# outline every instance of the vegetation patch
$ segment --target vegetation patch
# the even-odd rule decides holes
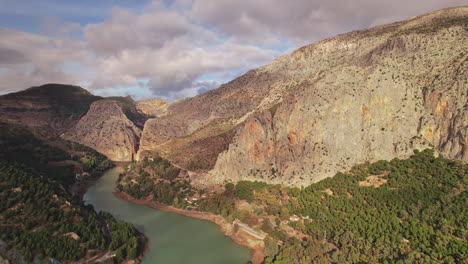
[[[435,158],[433,150],[415,151],[413,156],[406,160],[379,161],[371,164],[367,163],[356,166],[346,174],[341,173],[301,189],[250,181],[240,181],[236,184],[227,183],[223,191],[213,191],[197,190],[192,187],[188,178],[179,176],[168,181],[166,175],[150,176],[151,181],[148,185],[144,179],[137,178],[139,187],[129,191],[125,184],[122,190],[129,192],[136,198],[152,194],[154,199],[161,203],[191,210],[206,211],[222,215],[229,222],[246,224],[254,230],[266,233],[265,244],[268,256],[265,260],[266,264],[296,263],[300,264],[323,263],[461,263],[467,259],[468,245],[466,238],[468,225],[465,218],[468,213],[466,205],[468,199],[467,186],[468,165],[461,162],[447,159],[441,156]],[[132,171],[142,168],[140,164],[136,164]]]
[[[27,262],[32,262],[34,258],[42,259],[49,257],[63,261],[78,261],[82,262],[94,255],[103,254],[107,251],[116,252],[116,257],[109,260],[113,263],[120,263],[127,259],[135,259],[141,252],[140,234],[131,224],[116,220],[108,213],[96,213],[91,205],[84,206],[79,197],[73,196],[70,190],[79,180],[78,175],[98,176],[105,170],[114,165],[106,157],[87,147],[57,138],[41,139],[34,137],[32,133],[22,127],[4,123],[0,124],[0,238],[10,246],[19,250]]]

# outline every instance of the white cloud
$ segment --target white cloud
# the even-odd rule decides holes
[[[5,91],[9,92],[48,82],[77,83],[80,79],[80,73],[72,74],[67,73],[60,67],[65,62],[82,61],[86,60],[88,55],[82,43],[73,39],[61,38],[51,38],[37,35],[4,28],[0,28],[0,59],[0,68],[4,69],[0,72],[0,91]]]
[[[115,9],[108,21],[94,25],[88,25],[84,30],[86,40],[98,59],[96,64],[92,66],[99,75],[92,82],[92,88],[120,86],[133,86],[138,85],[140,79],[148,79],[147,86],[157,94],[169,97],[194,95],[196,80],[200,77],[207,74],[215,75],[233,71],[237,71],[265,63],[280,53],[269,49],[262,49],[251,45],[234,43],[229,40],[223,40],[207,29],[198,25],[185,16],[170,10],[158,11],[151,13],[137,14],[121,9]]]
[[[177,0],[168,5],[162,0],[150,2],[140,13],[118,7],[111,9],[107,20],[83,26],[47,16],[39,33],[33,34],[4,28],[0,29],[0,91],[11,91],[51,82],[82,84],[100,94],[133,94],[140,98],[158,96],[171,100],[194,95],[218,86],[226,77],[264,64],[281,53],[277,50],[289,51],[295,48],[339,33],[403,19],[441,8],[463,4],[461,0],[376,1],[372,0],[340,1],[295,0],[291,1],[275,0]]]
[[[266,42],[275,43],[275,41],[287,39],[294,45],[298,43],[309,43],[340,33],[356,29],[363,29],[378,24],[388,23],[443,8],[466,4],[466,0],[417,0],[413,1],[401,0],[388,1],[378,0],[331,1],[323,0],[294,0],[290,1],[278,0],[240,0],[236,1],[226,0],[194,0],[190,15],[194,19],[208,25],[212,25],[222,32],[238,40],[262,45]]]

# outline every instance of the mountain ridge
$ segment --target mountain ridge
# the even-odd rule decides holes
[[[116,97],[107,98],[95,97],[91,103],[109,107],[110,111],[102,110],[108,116],[118,117],[117,123],[103,129],[96,124],[108,121],[99,116],[99,112],[79,115],[64,130],[64,136],[98,149],[114,160],[137,160],[160,155],[182,168],[192,171],[192,179],[195,184],[210,185],[242,180],[256,180],[297,186],[314,182],[363,162],[408,157],[414,148],[434,147],[449,157],[467,161],[467,150],[466,81],[468,6],[440,10],[402,21],[338,35],[300,48],[290,54],[282,55],[266,65],[250,71],[218,88],[199,95],[170,103],[156,99],[136,102],[130,98]],[[126,131],[110,141],[105,131]],[[112,150],[121,138],[126,138],[123,148]],[[104,148],[98,147],[99,142],[107,141]]]
[[[98,96],[93,95],[88,91],[78,86],[59,84],[44,84],[46,85],[32,87],[25,90],[0,96],[0,115],[2,120],[23,125],[30,127],[35,127],[36,132],[43,135],[59,135],[73,126],[75,122],[81,118],[88,110],[91,103],[102,98]]]
[[[181,147],[179,141],[190,137],[205,127],[220,120],[228,120],[236,136],[223,142],[229,149],[221,148],[214,166],[199,173],[193,180],[201,185],[242,180],[260,180],[272,183],[284,183],[296,186],[316,181],[361,162],[409,156],[413,148],[423,148],[431,145],[451,157],[466,160],[466,115],[464,111],[466,69],[466,50],[467,6],[440,10],[408,20],[339,35],[298,49],[290,54],[281,56],[264,66],[250,71],[219,88],[197,96],[172,103],[164,117],[148,120],[143,131],[137,158],[141,159],[156,151],[172,161],[174,156],[183,159],[179,154],[190,153],[190,144]],[[193,162],[186,159],[178,164],[186,168]],[[356,148],[349,146],[347,136],[351,142]]]

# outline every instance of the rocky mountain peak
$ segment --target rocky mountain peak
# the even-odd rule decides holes
[[[66,139],[80,143],[91,147],[102,153],[112,160],[117,161],[131,161],[138,148],[138,142],[142,131],[130,120],[127,117],[117,101],[108,99],[104,99],[92,103],[88,112],[76,125],[73,129],[69,130],[63,137]]]
[[[7,122],[26,122],[38,127],[45,126],[56,133],[66,131],[65,138],[90,146],[116,161],[127,161],[159,154],[181,168],[189,170],[194,184],[221,184],[243,180],[254,180],[298,186],[305,185],[347,170],[360,163],[409,157],[415,149],[434,148],[448,157],[468,161],[467,113],[468,7],[456,7],[437,11],[403,21],[338,35],[303,47],[289,54],[281,56],[264,66],[250,71],[218,88],[196,96],[169,103],[158,99],[135,101],[129,97],[114,97],[103,100],[78,87],[51,84],[0,97],[0,113]]]
[[[308,184],[349,169],[355,164],[383,159],[387,160],[409,156],[415,148],[434,147],[451,158],[467,160],[467,116],[464,110],[467,100],[467,49],[468,7],[446,9],[394,23],[339,35],[301,48],[290,54],[279,57],[267,65],[251,71],[216,89],[197,96],[172,103],[163,117],[148,120],[142,133],[139,154],[157,152],[181,166],[199,172],[194,179],[201,184],[223,183],[241,180],[255,180],[299,186]],[[190,153],[203,157],[215,157],[207,166],[198,167],[200,160]]]

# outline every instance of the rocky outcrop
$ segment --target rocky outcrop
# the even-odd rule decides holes
[[[340,35],[299,49],[291,54],[282,56],[265,66],[251,71],[229,83],[207,93],[171,104],[165,116],[147,121],[141,140],[140,152],[161,148],[196,134],[217,120],[228,119],[235,135],[223,138],[225,147],[218,149],[219,153],[213,167],[197,175],[194,179],[200,184],[213,184],[248,179],[299,186],[311,183],[349,169],[355,164],[370,161],[407,157],[415,149],[434,147],[448,157],[468,161],[467,147],[467,132],[468,122],[466,107],[467,101],[468,7],[461,7],[437,11],[405,21]],[[170,147],[162,155],[171,156]],[[208,138],[216,134],[206,133],[203,138]],[[198,155],[205,156],[203,150]]]
[[[149,99],[145,100],[141,100],[136,102],[136,106],[137,110],[146,115],[150,117],[157,117],[165,115],[167,110],[168,105],[169,105],[167,101],[160,99]]]
[[[90,109],[76,125],[73,129],[69,130],[63,137],[66,139],[80,143],[90,147],[105,155],[110,159],[114,161],[132,161],[135,154],[138,148],[138,144],[141,134],[141,130],[132,123],[127,117],[117,102],[113,100],[100,100],[91,104]]]

